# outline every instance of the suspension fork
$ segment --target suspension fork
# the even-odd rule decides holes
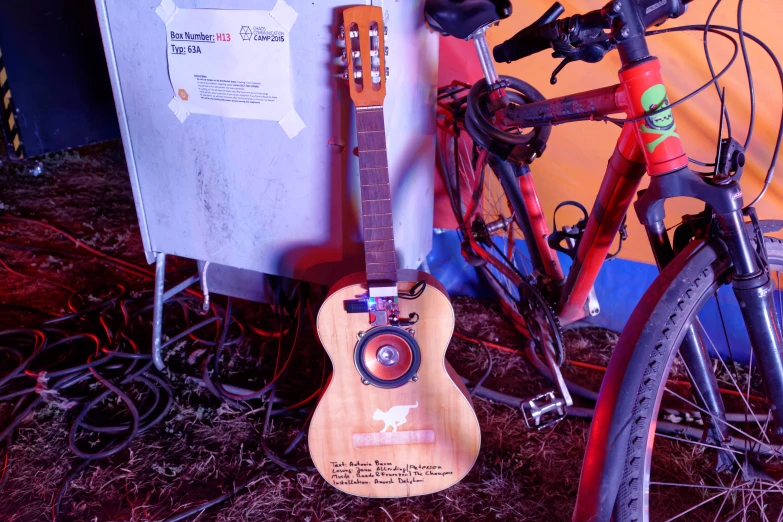
[[[734,269],[732,283],[733,290],[739,304],[751,343],[771,406],[777,434],[783,434],[783,360],[781,332],[774,301],[774,285],[764,261],[760,262],[748,236],[741,209],[730,213],[718,214],[717,218],[723,233],[723,238],[727,245]],[[759,249],[763,251],[764,246],[759,244]]]
[[[649,188],[640,196],[635,206],[641,222],[647,229],[657,259],[660,254],[662,260],[671,259],[671,246],[662,237],[664,213],[663,202],[667,199],[675,197],[690,197],[703,201],[714,211],[733,266],[732,287],[738,301],[751,344],[771,406],[777,432],[783,435],[783,342],[774,302],[773,285],[766,266],[760,261],[749,238],[744,224],[742,194],[739,184],[735,182],[720,186],[710,184],[685,167],[667,174],[653,177]],[[700,373],[698,366],[706,366],[708,362],[704,357],[703,349],[687,345],[694,336],[690,332],[683,343],[684,357],[689,357],[696,374]],[[701,390],[708,402],[711,396],[715,407],[718,400],[717,386],[702,382],[706,387]],[[699,337],[697,324],[695,336]]]

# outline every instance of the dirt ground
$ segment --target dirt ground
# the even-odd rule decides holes
[[[60,506],[62,521],[159,521],[232,491],[252,478],[249,487],[189,520],[216,521],[292,520],[455,521],[513,520],[559,521],[571,518],[589,425],[581,419],[566,419],[551,429],[528,431],[519,410],[478,398],[473,400],[482,431],[482,448],[474,468],[461,483],[440,493],[411,499],[369,500],[348,496],[330,487],[310,466],[306,437],[285,459],[293,471],[272,464],[260,441],[264,423],[265,402],[252,401],[250,411],[237,409],[213,396],[195,377],[205,350],[192,342],[183,342],[172,357],[178,370],[167,375],[173,390],[173,407],[160,423],[135,438],[124,451],[84,464],[68,450],[68,434],[79,409],[53,400],[33,410],[15,431],[0,506],[0,519],[15,522],[49,520],[59,487],[72,470],[76,470]],[[46,157],[37,176],[35,162],[0,166],[0,213],[36,220],[28,223],[0,219],[0,331],[40,321],[41,312],[20,308],[30,307],[56,314],[66,314],[73,294],[92,296],[110,284],[121,284],[139,295],[152,287],[149,277],[128,274],[40,224],[47,223],[64,230],[89,248],[145,267],[145,262],[121,143],[108,143]],[[453,298],[458,328],[471,336],[520,351],[516,354],[490,349],[493,367],[485,387],[525,398],[552,388],[523,356],[524,339],[506,322],[495,304],[466,297]],[[278,340],[264,333],[279,326],[270,306],[246,302],[237,314],[245,325],[256,326],[229,351],[229,366],[237,363],[232,382],[258,388],[273,376]],[[324,374],[325,357],[308,321],[304,321],[298,354],[278,393],[294,403],[313,393]],[[603,329],[565,332],[570,357],[603,366],[618,336]],[[454,337],[446,356],[460,374],[474,382],[486,371],[488,355],[479,344]],[[290,415],[273,417],[266,434],[269,447],[279,455],[295,438],[307,419],[307,410],[301,408]],[[566,375],[597,391],[602,374],[598,371],[566,365]],[[192,261],[173,259],[168,268],[183,277],[196,271]],[[11,417],[9,403],[0,403],[0,430]],[[148,329],[137,337],[142,352],[149,349]],[[285,329],[292,326],[290,318],[282,318]],[[314,288],[315,301],[324,289]]]

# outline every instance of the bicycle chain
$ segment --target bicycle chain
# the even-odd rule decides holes
[[[565,351],[563,345],[563,333],[560,322],[553,307],[536,288],[527,282],[519,284],[519,293],[520,297],[517,307],[518,311],[523,318],[531,339],[537,344],[540,349],[550,349],[553,353],[558,366],[562,366],[565,360]]]

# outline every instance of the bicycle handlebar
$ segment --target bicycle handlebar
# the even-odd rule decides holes
[[[559,36],[550,22],[538,27],[532,26],[524,29],[506,41],[494,47],[493,54],[495,61],[509,63],[545,50],[550,48],[552,40]]]
[[[675,18],[683,14],[691,0],[671,0],[665,3],[658,0],[613,0],[601,9],[584,14],[558,20],[556,18],[565,11],[560,3],[556,2],[535,22],[504,42],[494,47],[493,54],[496,61],[509,63],[551,48],[555,57],[592,62],[600,61],[606,53],[632,36],[632,29],[643,34],[645,29],[654,25],[659,25],[671,18]]]
[[[552,22],[556,20],[565,12],[565,8],[558,2],[554,2],[546,12],[527,28],[539,27]]]

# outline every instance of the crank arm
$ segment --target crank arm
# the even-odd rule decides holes
[[[551,350],[546,347],[542,347],[546,361],[552,375],[553,380],[560,395],[563,399],[566,406],[573,406],[573,400],[560,370],[560,369],[555,360]]]
[[[544,348],[545,357],[557,389],[556,391],[549,391],[522,402],[520,406],[524,416],[526,425],[530,429],[539,430],[553,426],[565,417],[569,406],[573,406],[573,400],[558,366],[549,348]]]

